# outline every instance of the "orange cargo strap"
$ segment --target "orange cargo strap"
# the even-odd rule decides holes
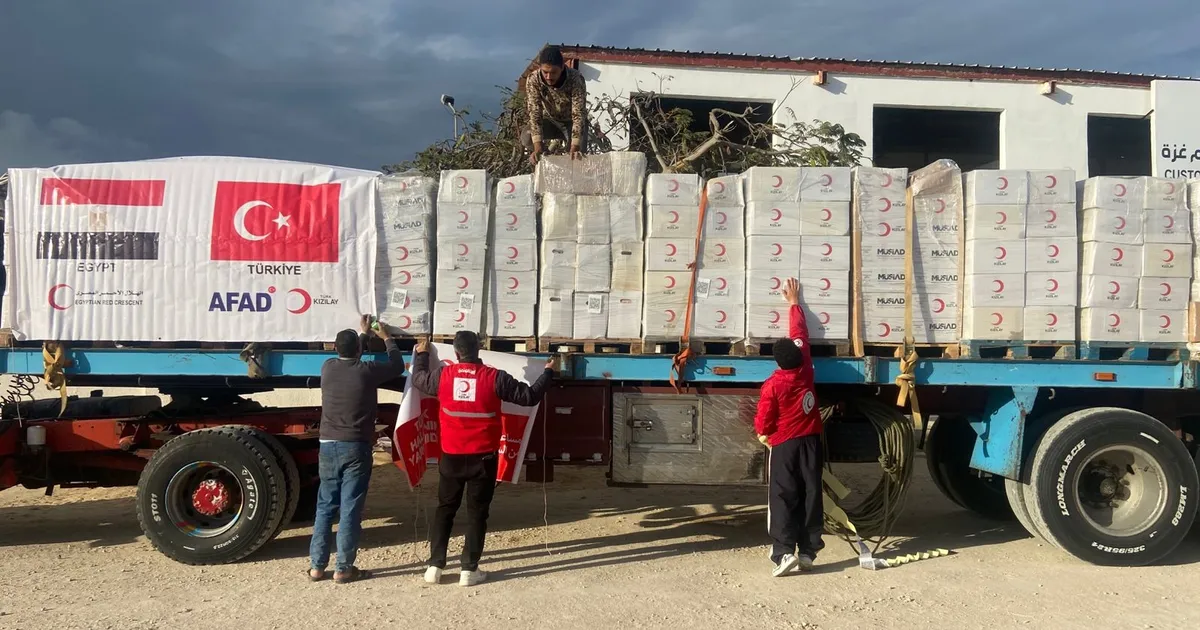
[[[696,286],[698,267],[697,262],[701,255],[702,239],[707,207],[707,187],[702,185],[693,260],[689,265],[691,275],[689,285],[687,306],[685,310],[684,327],[680,336],[680,350],[673,358],[669,382],[678,393],[688,362],[694,357],[690,345],[690,333],[693,323],[694,297]]]
[[[899,388],[896,406],[910,409],[914,424],[924,426],[924,419],[916,391],[915,371],[919,358],[916,348],[913,330],[913,285],[915,269],[913,256],[915,221],[914,198],[911,186],[906,192],[906,230],[907,246],[905,250],[905,307],[904,320],[905,332],[901,350],[900,373],[896,378],[895,383]]]

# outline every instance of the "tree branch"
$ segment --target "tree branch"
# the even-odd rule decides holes
[[[670,172],[666,163],[662,157],[653,133],[642,111],[641,106],[634,97],[631,101],[635,112],[645,132],[651,148],[663,172]]]

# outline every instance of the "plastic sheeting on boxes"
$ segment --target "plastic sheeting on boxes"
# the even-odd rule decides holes
[[[482,242],[487,239],[490,220],[490,209],[488,205],[460,204],[448,202],[440,202],[437,207],[437,239],[459,239]]]
[[[1142,275],[1143,252],[1143,246],[1103,242],[1085,242],[1082,247],[1081,258],[1081,275],[1111,275],[1136,278]]]
[[[804,304],[802,308],[810,339],[830,341],[849,339],[850,324],[851,320],[849,301],[844,304]]]
[[[573,339],[574,306],[573,292],[569,290],[565,291],[545,289],[541,291],[538,307],[538,337],[544,337],[562,339]]]
[[[640,290],[635,292],[615,291],[609,294],[608,301],[608,339],[638,339],[641,335],[642,303],[642,295]]]
[[[576,194],[544,194],[542,200],[542,238],[548,240],[566,240],[575,241],[578,236],[578,202]]]
[[[893,201],[897,199],[904,200],[906,195],[908,175],[908,170],[901,168],[892,169],[862,166],[857,166],[852,169],[852,182],[860,197],[883,197]]]
[[[400,336],[413,336],[428,335],[432,333],[432,310],[426,310],[418,312],[390,314],[386,312],[380,313],[380,318],[389,334]]]
[[[438,190],[438,204],[471,205],[479,205],[488,206],[490,202],[488,176],[486,170],[480,169],[468,170],[445,170],[440,172],[440,184]]]
[[[710,207],[741,207],[745,205],[745,200],[743,180],[742,175],[728,175],[709,179],[704,183],[708,197],[708,203]]]
[[[605,293],[581,293],[577,292],[574,296],[573,329],[573,339],[604,339],[607,335],[609,294]]]
[[[481,302],[476,302],[470,310],[464,309],[459,301],[451,302],[440,301],[435,303],[433,313],[433,333],[437,335],[451,335],[464,330],[478,333],[482,331],[483,313],[483,306]]]
[[[542,245],[540,286],[544,289],[573,290],[575,286],[575,269],[578,245],[574,240],[543,240]]]
[[[702,256],[699,262],[699,269],[706,270],[744,270],[746,265],[745,254],[745,241],[740,238],[705,237],[701,243]]]
[[[963,315],[962,334],[963,339],[978,340],[1016,341],[1024,338],[1023,318],[1024,312],[1023,307],[1008,307],[990,306],[988,307],[975,307],[964,309]]]
[[[1144,197],[1140,208],[1149,211],[1178,211],[1187,209],[1187,181],[1180,179],[1168,179],[1152,177],[1141,177]]]
[[[426,240],[413,240],[386,244],[381,241],[377,254],[376,261],[376,267],[393,267],[423,265],[427,266],[431,265],[434,259],[433,253]]]
[[[646,154],[639,152],[628,152],[614,151],[607,154],[609,160],[611,164],[612,180],[610,194],[618,196],[631,197],[639,197],[643,194],[647,164]]]
[[[745,209],[741,206],[734,207],[720,206],[711,206],[706,209],[704,235],[708,237],[734,238],[743,239],[745,234]]]
[[[1073,306],[1026,306],[1023,313],[1023,326],[1025,340],[1037,342],[1073,342],[1076,337],[1076,318],[1077,309]]]
[[[533,175],[519,175],[499,180],[496,185],[495,204],[496,208],[507,207],[531,207],[536,205],[536,199],[533,188]]]
[[[538,162],[534,176],[534,184],[535,192],[541,194],[569,194],[602,195],[613,194],[613,160],[610,153],[586,154],[580,159],[573,159],[568,155],[543,156]]]
[[[1155,277],[1191,278],[1193,269],[1193,246],[1189,244],[1173,244],[1147,243],[1141,247],[1142,258],[1140,275]]]
[[[506,239],[535,240],[537,236],[537,215],[538,209],[536,205],[528,206],[497,206],[492,216],[492,234],[495,239]]]
[[[851,270],[850,236],[810,237],[806,236],[800,238],[800,270]]]
[[[849,202],[832,201],[828,202],[814,202],[804,201],[797,205],[800,218],[799,227],[799,234],[803,236],[850,236],[851,211]]]
[[[537,271],[524,271],[512,272],[494,269],[489,271],[488,278],[488,288],[489,304],[537,304],[539,289],[537,285]]]
[[[990,240],[986,242],[976,242],[967,247],[965,258],[965,271],[968,275],[972,274],[1003,273],[1024,273],[1026,262],[1026,241],[1020,240]]]
[[[496,240],[492,249],[492,265],[494,269],[509,272],[536,271],[538,259],[537,244],[536,240],[506,240]]]
[[[1126,244],[1131,245],[1141,245],[1144,241],[1144,219],[1143,212],[1139,209],[1130,207],[1117,210],[1084,210],[1080,230],[1080,240],[1084,242],[1091,242],[1095,241]]]
[[[655,301],[647,297],[644,304],[644,310],[642,326],[644,339],[677,339],[683,331],[687,304],[686,298],[678,303],[670,301]]]
[[[580,244],[577,248],[577,256],[575,266],[575,274],[574,289],[577,293],[590,292],[606,292],[610,289],[612,265],[611,259],[612,251],[611,244]]]
[[[1079,310],[1079,319],[1080,341],[1091,341],[1132,342],[1138,339],[1140,332],[1140,312],[1133,309],[1105,308],[1085,308]]]
[[[426,205],[385,206],[381,211],[376,221],[380,244],[418,240],[429,240],[434,238],[436,234],[433,206],[431,201]]]
[[[695,283],[695,298],[697,303],[705,305],[714,304],[744,304],[746,295],[745,273],[739,270],[732,272],[706,271],[698,274]]]
[[[505,304],[489,303],[486,308],[485,325],[485,332],[489,337],[506,338],[533,337],[535,333],[535,316],[536,306],[533,302],[523,303],[510,303]]]
[[[793,204],[800,202],[800,186],[803,175],[802,169],[794,167],[752,167],[743,174],[745,182],[745,191],[747,204],[756,202]]]
[[[987,273],[967,274],[964,283],[964,290],[965,302],[968,307],[1024,307],[1026,274],[1022,273],[995,274]]]
[[[648,205],[681,206],[698,210],[700,198],[700,176],[695,174],[667,173],[653,173],[647,176],[646,191],[646,200]]]
[[[1030,272],[1026,273],[1024,305],[1029,306],[1074,306],[1078,300],[1078,279],[1077,272],[1073,270],[1067,271],[1037,272]]]
[[[804,202],[851,202],[851,169],[847,167],[804,167],[801,172],[799,187],[799,201]]]
[[[1138,302],[1140,279],[1110,275],[1081,275],[1079,281],[1080,306],[1087,308],[1101,308],[1132,309],[1137,307]]]
[[[1187,308],[1171,310],[1139,310],[1138,315],[1139,341],[1149,343],[1187,343]]]
[[[645,275],[644,287],[643,291],[647,302],[662,303],[681,303],[686,304],[691,284],[691,272],[660,272],[648,271]]]
[[[392,314],[411,314],[431,311],[433,304],[432,290],[426,286],[410,289],[398,288],[384,289],[379,297],[378,303],[380,304],[379,317],[384,320],[393,319]]]
[[[377,267],[375,271],[376,285],[391,288],[413,288],[420,287],[431,288],[433,284],[433,278],[428,265],[416,265],[412,266],[390,267]]]
[[[768,270],[751,270],[746,273],[746,304],[772,304],[783,300],[782,291],[787,279],[793,277],[794,273]]]
[[[1025,241],[1025,269],[1029,272],[1052,272],[1063,271],[1076,272],[1078,268],[1078,242],[1072,237],[1055,237],[1053,238],[1030,238]]]
[[[1026,237],[1026,207],[1010,205],[977,205],[966,207],[966,241],[991,239],[1012,240],[1019,240]]]
[[[747,236],[799,236],[801,232],[800,202],[779,201],[775,202],[759,201],[749,201],[745,209],[745,232]]]
[[[1188,309],[1191,278],[1144,277],[1139,279],[1137,289],[1137,305],[1144,309],[1181,310]]]
[[[688,238],[650,238],[646,240],[646,269],[650,271],[684,271],[696,260],[695,251],[695,242],[694,237]]]
[[[610,288],[612,292],[635,293],[640,295],[643,284],[643,275],[645,271],[645,252],[642,242],[632,243],[613,243],[612,248],[612,279]]]
[[[694,238],[698,228],[698,208],[694,208],[678,206],[650,205],[648,209],[647,226],[646,234],[648,238]]]
[[[850,277],[848,271],[808,271],[802,270],[799,275],[801,300],[802,304],[849,305],[851,297]]]
[[[796,274],[800,267],[801,237],[797,236],[749,236],[747,240],[747,268],[751,270],[780,270]]]
[[[487,273],[483,269],[475,270],[441,271],[437,275],[435,293],[437,301],[447,302],[461,295],[467,295],[481,301],[484,296],[484,279]]]
[[[644,237],[642,203],[642,197],[609,197],[609,229],[611,241],[615,243],[641,241]]]
[[[1076,173],[1070,169],[1051,169],[1049,170],[1032,170],[1028,172],[1029,182],[1029,204],[1059,204],[1074,208],[1076,201]]]
[[[745,311],[744,306],[740,304],[706,306],[702,308],[698,306],[693,313],[694,323],[692,337],[702,340],[716,340],[739,341],[745,338]]]
[[[1144,243],[1159,243],[1192,244],[1192,212],[1186,209],[1180,210],[1149,210],[1144,213],[1143,219]]]
[[[578,195],[577,200],[577,241],[582,244],[610,244],[611,233],[610,218],[610,198],[602,196],[592,196]]]
[[[1026,236],[1030,238],[1045,237],[1075,237],[1078,231],[1077,226],[1077,211],[1073,205],[1059,204],[1031,204],[1026,207],[1025,214]]]
[[[478,241],[462,239],[439,239],[437,243],[437,269],[441,271],[468,270],[485,270],[488,258],[488,248]]]
[[[1140,212],[1145,199],[1144,182],[1142,178],[1136,177],[1113,177],[1106,176],[1089,178],[1084,183],[1083,199],[1080,207],[1084,210],[1097,209],[1119,211],[1133,211]],[[1086,318],[1081,316],[1081,322]]]
[[[979,205],[1014,205],[1023,206],[1030,201],[1029,188],[1029,172],[1021,170],[977,170],[966,173],[962,192],[966,206]]]

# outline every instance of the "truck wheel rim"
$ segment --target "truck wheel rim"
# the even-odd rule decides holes
[[[215,462],[202,461],[191,463],[178,470],[168,483],[165,494],[167,514],[173,524],[188,535],[201,538],[211,538],[229,531],[240,519],[242,507],[241,487],[237,477],[227,468]]]
[[[1080,468],[1076,481],[1077,494],[1083,516],[1096,529],[1110,536],[1121,538],[1135,536],[1144,532],[1154,525],[1166,508],[1167,488],[1164,472],[1156,459],[1144,450],[1135,446],[1121,445],[1104,448],[1091,455]]]

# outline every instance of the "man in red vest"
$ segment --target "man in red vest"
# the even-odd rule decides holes
[[[461,561],[460,586],[473,586],[485,580],[488,574],[477,568],[483,549],[490,506],[497,483],[498,453],[501,443],[501,407],[504,402],[527,407],[540,402],[553,374],[553,359],[547,362],[545,370],[532,386],[524,384],[505,372],[486,365],[479,358],[479,339],[475,332],[458,331],[453,342],[457,363],[443,366],[440,370],[431,370],[427,340],[418,343],[412,365],[412,384],[419,392],[438,398],[441,456],[439,463],[439,502],[431,534],[431,555],[425,575],[426,583],[439,583],[446,563],[447,549],[456,513],[466,492],[468,524]]]

